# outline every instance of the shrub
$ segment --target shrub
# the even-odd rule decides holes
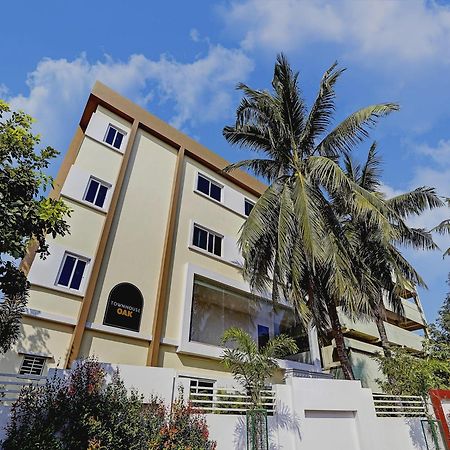
[[[22,389],[19,399],[12,407],[11,418],[6,430],[6,438],[2,445],[3,450],[19,449],[24,450],[148,450],[171,449],[213,450],[216,444],[208,440],[208,431],[205,420],[180,398],[173,405],[171,415],[166,409],[162,400],[153,396],[145,403],[142,395],[135,391],[128,393],[118,373],[113,374],[111,381],[107,382],[105,371],[96,360],[89,359],[80,363],[65,377],[55,377],[42,386],[28,386]]]

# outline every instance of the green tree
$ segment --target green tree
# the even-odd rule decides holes
[[[222,364],[231,371],[236,381],[242,385],[248,394],[251,400],[253,409],[261,407],[261,392],[266,386],[269,379],[278,367],[278,362],[274,359],[299,352],[294,339],[282,334],[271,338],[263,348],[259,348],[254,339],[246,332],[239,328],[233,327],[226,330],[222,338],[223,345],[232,344],[231,348],[225,347],[223,351]]]
[[[51,185],[53,179],[42,172],[48,167],[50,160],[59,153],[52,148],[47,147],[36,153],[34,148],[40,144],[40,137],[32,133],[32,117],[22,112],[11,111],[7,103],[0,100],[0,301],[0,351],[5,353],[18,338],[21,315],[26,304],[28,285],[25,274],[20,270],[16,261],[24,257],[31,240],[35,241],[37,252],[43,257],[48,255],[47,235],[63,235],[69,230],[64,218],[69,212],[67,206],[60,200],[43,197],[41,193]]]
[[[231,164],[226,170],[245,168],[268,181],[269,186],[257,202],[241,230],[239,245],[244,259],[243,275],[254,290],[262,292],[270,290],[274,301],[282,297],[289,299],[300,317],[306,322],[312,319],[322,337],[333,337],[344,374],[349,380],[354,378],[347,352],[337,310],[339,306],[353,315],[361,309],[359,305],[369,303],[360,288],[361,283],[369,283],[354,256],[332,204],[334,197],[347,198],[346,205],[351,214],[377,226],[382,232],[384,239],[388,240],[391,232],[387,209],[382,199],[361,187],[348,178],[338,163],[341,156],[348,153],[368,136],[368,131],[381,118],[398,109],[398,105],[391,103],[372,105],[356,111],[330,130],[335,108],[335,84],[343,71],[334,64],[324,73],[316,100],[308,111],[299,89],[298,74],[293,72],[286,58],[280,54],[276,61],[272,85],[273,91],[255,90],[243,84],[237,85],[244,95],[237,109],[235,124],[224,128],[223,133],[229,143],[254,150],[260,157]]]
[[[432,188],[424,187],[419,187],[412,191],[401,194],[385,200],[386,204],[389,208],[389,218],[392,228],[392,240],[385,240],[377,226],[348,213],[345,198],[336,202],[335,206],[342,220],[348,240],[353,246],[352,252],[361,259],[361,266],[368,270],[367,277],[371,279],[375,289],[367,290],[367,297],[370,301],[368,314],[369,318],[374,318],[379,332],[385,356],[390,356],[390,346],[384,323],[386,312],[383,298],[384,294],[390,309],[402,316],[404,312],[401,294],[405,291],[413,290],[417,286],[426,287],[424,281],[414,268],[402,255],[399,249],[403,247],[424,250],[433,250],[437,248],[430,232],[424,229],[409,227],[404,220],[408,218],[421,215],[426,210],[443,206],[443,203]],[[364,189],[385,198],[384,194],[380,190],[381,161],[376,150],[375,142],[370,148],[365,163],[361,166],[355,163],[349,155],[345,155],[344,160],[347,176]],[[368,287],[363,284],[360,288]]]

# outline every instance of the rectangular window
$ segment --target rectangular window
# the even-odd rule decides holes
[[[46,358],[41,356],[25,355],[21,366],[19,372],[20,375],[42,375],[45,363]]]
[[[105,201],[108,190],[110,186],[105,183],[101,182],[101,181],[91,177],[89,180],[87,188],[84,196],[84,200],[97,206],[101,208],[104,206]]]
[[[195,224],[194,226],[193,239],[193,245],[197,247],[205,250],[210,253],[221,256],[222,252],[222,237]]]
[[[120,149],[125,133],[119,130],[113,126],[109,125],[107,132],[103,141],[114,147],[117,149]]]
[[[82,258],[66,253],[63,262],[59,275],[57,283],[58,285],[67,287],[79,291],[84,272],[88,262],[86,259]]]
[[[258,346],[260,349],[266,346],[268,342],[270,337],[269,334],[269,330],[268,326],[258,325],[257,329],[258,333]]]
[[[221,198],[222,186],[216,183],[204,176],[198,173],[197,184],[197,190],[205,194],[215,200],[220,202]]]
[[[244,214],[247,216],[249,216],[251,211],[253,208],[255,204],[251,201],[247,199],[245,199],[244,202]]]

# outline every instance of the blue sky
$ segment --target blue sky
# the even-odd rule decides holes
[[[128,2],[109,0],[67,2],[42,0],[25,4],[10,1],[2,5],[0,96],[37,118],[36,128],[42,135],[44,141],[64,153],[73,134],[92,85],[97,78],[232,161],[245,157],[245,152],[230,148],[221,136],[223,125],[230,123],[239,97],[233,88],[239,80],[259,88],[269,87],[275,56],[280,50],[287,54],[293,67],[299,70],[303,94],[308,104],[313,101],[322,73],[336,60],[347,69],[337,87],[337,119],[367,104],[388,101],[400,102],[401,111],[383,120],[373,133],[384,161],[384,189],[390,195],[424,185],[436,187],[441,195],[450,196],[450,7],[447,2],[412,0],[405,1],[351,0],[319,1],[286,0],[197,1]],[[446,280],[450,267],[450,258],[443,260],[439,252],[408,254],[429,285],[429,290],[419,292],[428,317],[433,320],[447,290]],[[431,227],[450,215],[450,211],[444,207],[412,222],[418,226]],[[355,158],[363,159],[370,142],[355,151]],[[436,239],[443,249],[450,245],[450,239],[440,237]],[[62,157],[51,166],[51,173],[55,175]]]

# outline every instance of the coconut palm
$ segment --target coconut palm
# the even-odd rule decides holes
[[[384,295],[391,310],[402,316],[404,312],[401,293],[419,286],[426,287],[424,281],[414,268],[401,254],[399,247],[406,247],[423,250],[433,250],[437,248],[430,233],[424,229],[410,227],[405,223],[405,219],[422,214],[425,210],[443,206],[443,203],[432,188],[424,187],[419,187],[414,190],[385,200],[386,204],[390,209],[390,219],[393,233],[390,242],[380,238],[381,234],[374,225],[349,214],[345,205],[346,199],[334,203],[342,219],[344,228],[349,242],[354,245],[352,252],[362,260],[360,265],[370,272],[366,275],[371,278],[377,289],[368,291],[367,296],[370,300],[368,316],[375,320],[380,335],[381,343],[385,356],[391,356],[390,346],[384,323],[385,316]],[[380,190],[381,161],[376,151],[376,143],[373,143],[368,152],[367,159],[362,166],[355,164],[350,155],[345,155],[344,160],[347,176],[362,188],[385,198],[384,194]]]
[[[261,393],[267,384],[268,379],[272,376],[274,372],[278,367],[276,359],[289,355],[297,353],[298,349],[294,339],[286,335],[281,334],[270,339],[264,347],[260,348],[253,338],[246,332],[239,328],[233,327],[226,330],[222,338],[223,345],[232,344],[232,348],[225,347],[223,351],[222,361],[225,367],[231,371],[236,381],[242,385],[246,390],[251,400],[253,408],[261,408]]]
[[[344,343],[337,312],[338,305],[351,312],[359,310],[368,301],[361,292],[360,283],[370,283],[352,255],[341,224],[332,206],[332,198],[347,198],[346,206],[351,214],[377,227],[381,232],[382,238],[388,240],[391,233],[388,211],[383,201],[348,178],[337,162],[340,157],[348,153],[368,136],[368,131],[381,118],[398,109],[398,105],[391,103],[372,105],[354,112],[330,131],[335,105],[335,84],[343,71],[335,63],[324,73],[316,100],[308,111],[299,89],[298,74],[293,72],[286,58],[282,54],[277,57],[272,84],[273,91],[255,90],[243,84],[237,85],[244,95],[237,109],[235,123],[224,128],[223,133],[228,142],[255,151],[260,157],[243,161],[230,165],[227,170],[246,168],[267,181],[269,185],[258,201],[241,229],[239,244],[244,259],[243,275],[254,290],[262,292],[270,291],[275,302],[281,297],[289,299],[300,317],[306,322],[312,319],[322,336],[326,335],[331,327],[340,361],[346,378],[354,379]]]
[[[438,233],[442,235],[450,234],[450,219],[445,219],[438,225],[430,231]],[[450,255],[450,247],[444,252],[443,257]],[[445,200],[448,207],[449,206],[450,208],[450,198],[446,198]]]

